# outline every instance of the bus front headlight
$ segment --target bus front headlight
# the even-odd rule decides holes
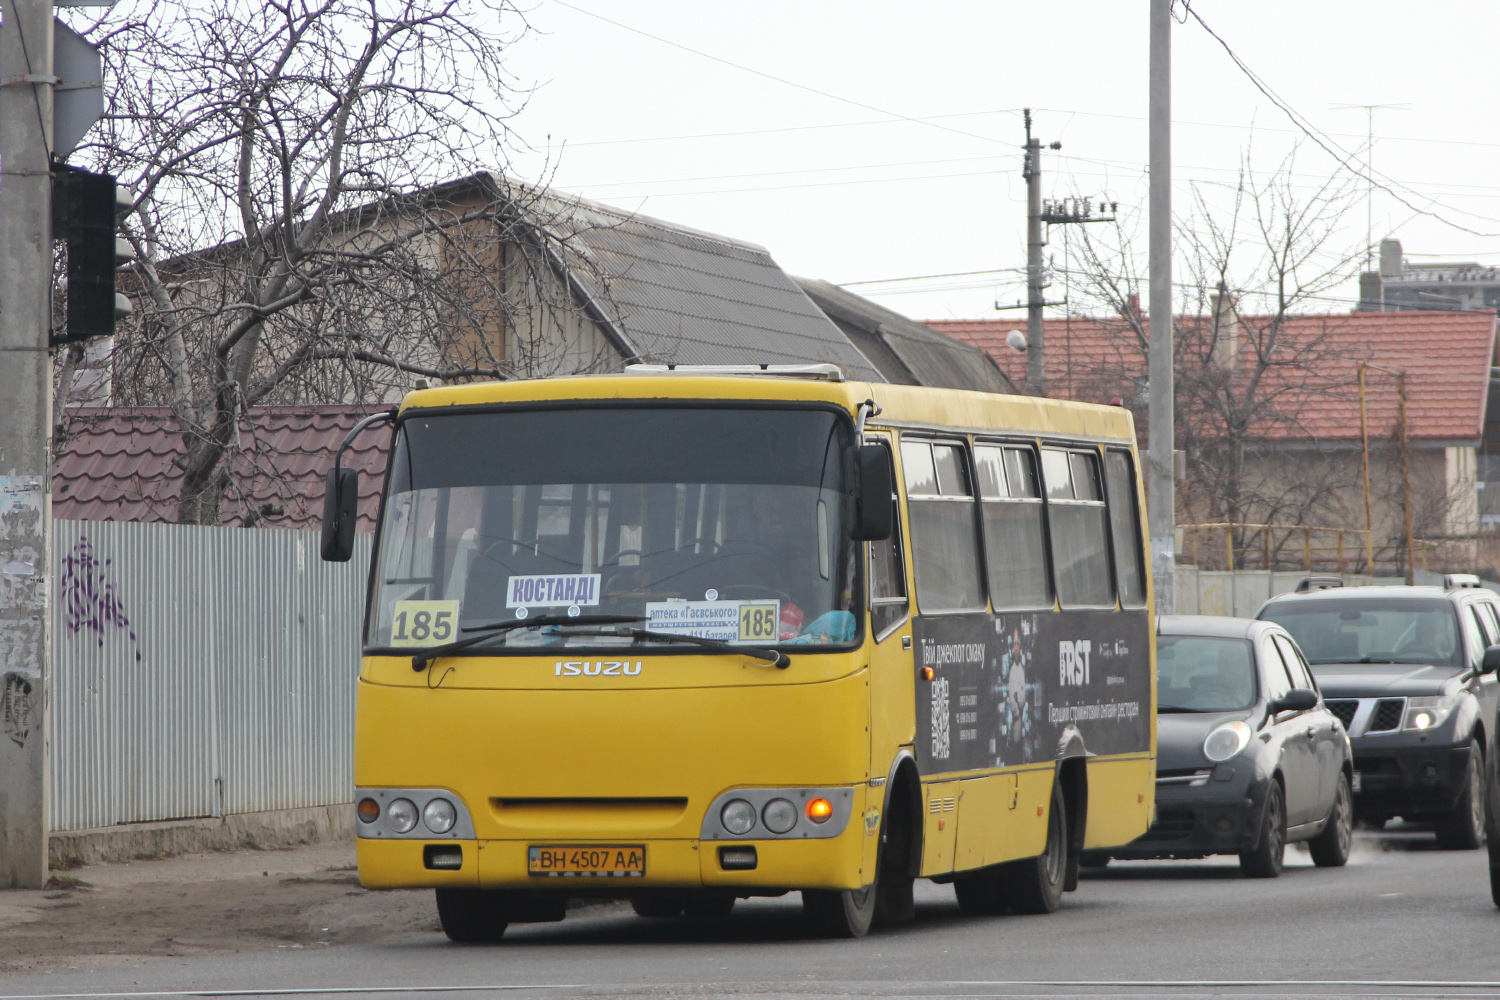
[[[756,814],[754,807],[748,802],[742,799],[733,799],[722,808],[720,817],[723,827],[729,832],[737,836],[747,834],[755,825]]]
[[[446,833],[453,828],[456,818],[456,811],[452,803],[443,798],[435,798],[428,802],[423,811],[423,822],[431,832],[441,834]]]
[[[767,828],[772,832],[778,834],[784,834],[792,830],[798,820],[798,808],[790,801],[782,797],[769,801],[762,812],[762,820]]]
[[[398,798],[391,802],[387,808],[386,815],[387,823],[396,834],[404,834],[411,831],[416,825],[418,818],[418,810],[414,803],[405,798]]]

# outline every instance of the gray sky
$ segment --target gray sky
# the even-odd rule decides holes
[[[994,304],[1023,298],[1025,187],[1020,177],[1021,107],[1035,108],[1037,135],[1064,147],[1044,157],[1044,194],[1104,196],[1145,231],[1148,53],[1146,0],[1078,0],[1071,2],[828,0],[764,0],[752,5],[656,0],[538,0],[529,17],[537,32],[511,50],[510,65],[520,80],[539,87],[514,125],[523,139],[551,155],[553,186],[645,214],[765,245],[793,273],[837,281],[915,318],[995,316]],[[1366,111],[1334,110],[1334,104],[1402,104],[1375,114],[1374,170],[1414,208],[1378,188],[1370,204],[1375,239],[1397,235],[1413,261],[1434,256],[1500,264],[1500,185],[1492,165],[1500,148],[1500,118],[1490,105],[1498,11],[1493,2],[1193,0],[1192,7],[1283,101],[1365,164]],[[1175,209],[1186,209],[1192,184],[1221,199],[1247,150],[1256,169],[1270,172],[1300,140],[1295,169],[1299,189],[1310,192],[1341,169],[1260,92],[1202,26],[1191,18],[1173,27]],[[1365,183],[1351,178],[1361,193],[1351,204],[1338,249],[1355,250],[1366,243]],[[541,155],[518,157],[511,171],[534,180],[544,169]],[[878,284],[857,282],[990,271],[997,273]],[[1331,294],[1351,298],[1358,292],[1351,282]],[[1049,251],[1062,260],[1059,226]]]

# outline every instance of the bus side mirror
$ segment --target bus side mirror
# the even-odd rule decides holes
[[[358,477],[356,469],[336,467],[327,472],[325,484],[325,496],[322,523],[321,556],[324,561],[346,562],[351,558],[353,551],[358,498]]]
[[[890,451],[882,445],[861,445],[857,452],[858,479],[859,487],[852,538],[856,541],[878,541],[890,538],[893,533],[893,502],[894,478]]]

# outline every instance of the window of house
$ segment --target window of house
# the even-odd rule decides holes
[[[1045,447],[1041,452],[1043,478],[1047,495],[1050,546],[1058,599],[1062,607],[1105,607],[1114,605],[1108,545],[1107,512],[1099,482],[1096,454]]]
[[[986,561],[991,603],[997,611],[1050,606],[1053,600],[1047,565],[1043,504],[1038,487],[1033,449],[1013,446],[977,445],[974,452],[982,511]]]
[[[964,448],[961,444],[915,440],[902,440],[901,453],[907,492],[918,603],[923,613],[983,610],[986,606],[979,568],[978,543],[973,494]]]

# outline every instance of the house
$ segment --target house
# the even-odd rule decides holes
[[[1469,570],[1477,560],[1500,568],[1481,535],[1480,496],[1500,489],[1500,461],[1500,424],[1488,422],[1492,365],[1496,364],[1496,315],[1492,312],[1370,312],[1272,317],[1239,315],[1228,301],[1215,303],[1213,315],[1176,318],[1178,448],[1186,452],[1188,476],[1178,484],[1178,524],[1281,525],[1231,532],[1234,558],[1353,567],[1364,563],[1365,498],[1363,465],[1369,455],[1371,545],[1377,566],[1399,567],[1405,558],[1405,513],[1411,509],[1417,563]],[[1053,396],[1124,404],[1135,410],[1144,445],[1147,397],[1146,318],[1133,304],[1121,317],[1052,319],[1045,322],[1047,386]],[[1026,329],[1024,320],[929,320],[927,325],[986,351],[1024,391],[1026,355],[1005,345],[1009,332]],[[1226,561],[1221,532],[1189,528],[1177,547],[1209,565]],[[1361,435],[1361,367],[1367,434]]]
[[[1380,245],[1379,270],[1361,274],[1360,309],[1365,311],[1416,310],[1500,310],[1500,268],[1471,261],[1434,261],[1413,263],[1405,259],[1401,242],[1397,239],[1384,239]]]

